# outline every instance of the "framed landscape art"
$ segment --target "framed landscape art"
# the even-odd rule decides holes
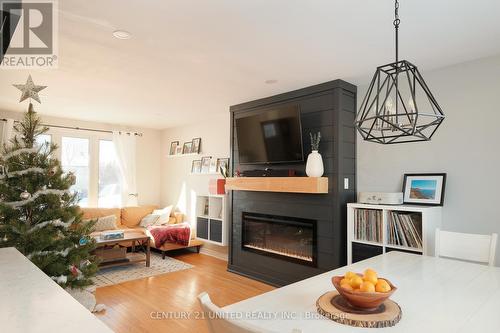
[[[446,178],[446,173],[430,173],[426,174],[404,174],[403,191],[404,196],[403,201],[406,204],[430,205],[437,206],[442,206],[444,201],[444,197]]]

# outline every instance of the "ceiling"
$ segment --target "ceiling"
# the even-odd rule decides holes
[[[41,114],[141,127],[166,128],[203,120],[218,114],[227,113],[230,105],[338,78],[365,85],[376,66],[393,61],[393,0],[387,0],[148,0],[59,0],[59,68],[55,70],[0,70],[0,110],[24,111],[27,105],[17,103],[21,93],[10,84],[25,82],[30,72],[36,84],[49,86],[40,93],[42,104],[35,107]],[[400,57],[413,62],[423,71],[480,58],[500,54],[500,0],[401,0]],[[128,40],[121,40],[111,37],[115,28],[130,31],[134,36]],[[278,80],[273,84],[266,84],[265,80]]]

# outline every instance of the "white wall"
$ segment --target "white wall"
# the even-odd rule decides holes
[[[499,207],[500,193],[500,182],[498,174],[500,169],[500,74],[500,56],[457,65],[431,72],[424,72],[423,75],[447,117],[430,142],[389,145],[381,145],[362,141],[358,135],[357,164],[358,191],[401,191],[403,174],[411,172],[444,172],[448,173],[443,211],[443,229],[462,232],[481,233],[500,233],[500,211]],[[366,91],[366,85],[358,89],[358,105],[360,105]],[[500,265],[500,247],[497,251],[497,265]],[[367,85],[370,79],[366,77]]]
[[[66,126],[108,130],[126,130],[143,132],[143,136],[137,139],[137,184],[139,196],[139,205],[149,204],[160,205],[160,158],[161,136],[161,131],[157,130],[140,128],[133,128],[124,126],[74,120],[44,116],[40,114],[44,123],[49,124]],[[23,113],[18,112],[6,111],[0,111],[0,118],[22,119]],[[43,107],[35,104],[35,111]]]
[[[191,175],[191,166],[193,160],[201,159],[202,156],[212,156],[212,158],[227,158],[230,154],[230,116],[228,109],[227,113],[212,118],[208,121],[200,122],[196,122],[191,125],[167,129],[162,132],[161,145],[161,201],[163,206],[170,205],[176,206],[178,211],[183,212],[191,223],[195,222],[196,195],[204,195],[208,194],[208,179],[219,176],[209,175]],[[201,156],[168,157],[171,141],[178,141],[182,144],[197,137],[201,137]]]

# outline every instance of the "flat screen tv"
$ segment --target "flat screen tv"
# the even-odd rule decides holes
[[[240,164],[263,164],[303,162],[302,136],[299,105],[289,105],[257,111],[247,116],[236,118],[236,132]]]

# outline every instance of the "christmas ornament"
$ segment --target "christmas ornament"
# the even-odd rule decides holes
[[[51,176],[55,175],[57,171],[57,167],[54,167],[49,170],[49,175]]]
[[[26,200],[30,198],[31,196],[31,194],[25,190],[26,191],[24,191],[20,194],[20,198],[23,200]]]
[[[8,175],[8,166],[0,165],[0,178],[6,178]]]
[[[86,237],[82,237],[81,239],[80,237],[79,244],[81,246],[86,245],[88,243],[88,239]]]
[[[68,178],[71,184],[71,185],[75,185],[76,183],[76,177],[74,173],[73,172],[69,172],[68,174]]]
[[[84,260],[80,262],[80,268],[82,268],[82,269],[86,267],[91,264],[90,260]]]
[[[71,274],[75,277],[78,277],[81,273],[81,271],[74,265],[69,266]]]
[[[22,91],[22,94],[19,102],[21,102],[29,98],[29,99],[33,99],[37,101],[39,103],[41,103],[40,99],[38,95],[39,92],[47,87],[48,86],[43,86],[35,85],[32,79],[31,75],[29,75],[27,81],[24,85],[22,84],[14,84],[13,86]]]

